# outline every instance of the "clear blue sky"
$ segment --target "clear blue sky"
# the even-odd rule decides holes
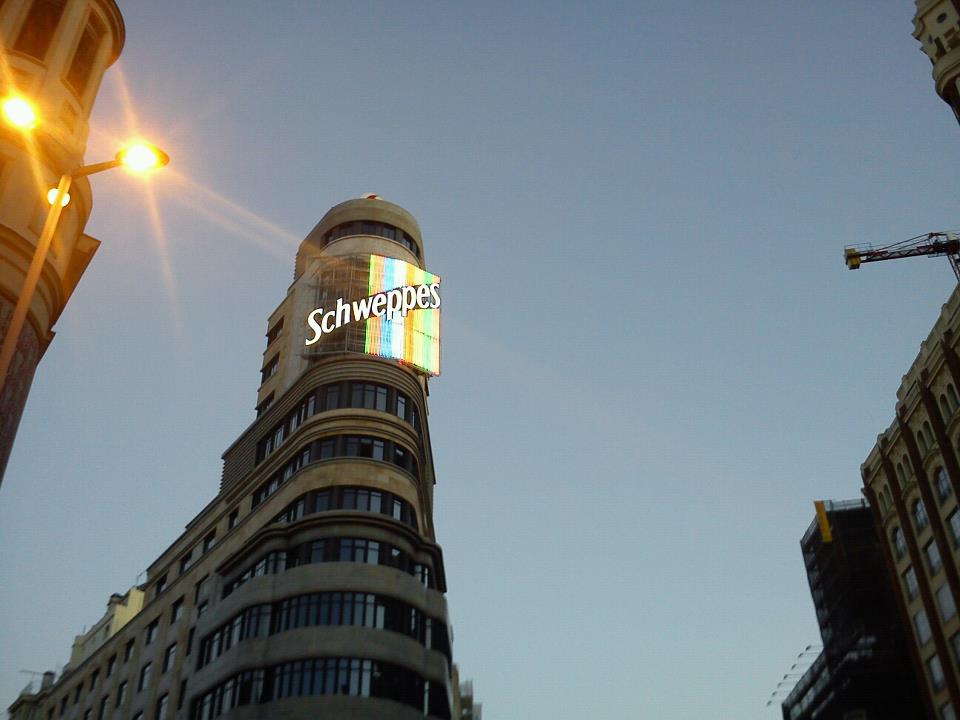
[[[0,699],[5,708],[28,679],[19,669],[43,670],[66,662],[73,635],[99,618],[110,593],[125,590],[218,490],[222,452],[252,420],[267,315],[286,293],[297,243],[331,205],[372,191],[411,210],[422,226],[429,268],[444,277],[444,375],[431,385],[431,428],[438,474],[435,514],[446,561],[455,657],[493,720],[649,717],[779,718],[764,702],[803,646],[819,640],[798,543],[813,514],[812,500],[859,496],[859,465],[893,416],[896,389],[955,283],[946,260],[914,259],[846,271],[841,248],[855,242],[883,243],[957,226],[958,125],[934,92],[929,63],[911,36],[911,2],[542,3],[122,2],[128,40],[118,68],[109,71],[93,116],[88,162],[108,157],[129,127],[118,79],[124,76],[141,131],[169,149],[174,165],[152,184],[165,238],[161,244],[139,181],[118,172],[95,177],[95,207],[87,230],[104,243],[58,325],[56,339],[40,365],[0,495]]]

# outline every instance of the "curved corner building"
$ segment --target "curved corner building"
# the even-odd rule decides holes
[[[428,378],[438,373],[439,341],[439,278],[425,271],[421,234],[414,217],[398,206],[373,196],[334,206],[299,246],[293,285],[269,319],[256,419],[226,452],[220,494],[188,525],[185,533],[148,569],[147,583],[112,597],[105,618],[76,640],[70,663],[55,683],[50,673],[39,692],[24,694],[11,708],[11,717],[66,718],[131,718],[135,720],[293,718],[411,719],[460,716],[458,689],[452,660],[441,549],[436,543],[432,512],[434,475],[426,406]],[[398,296],[417,306],[386,316]],[[315,342],[310,322],[311,317],[324,332]]]

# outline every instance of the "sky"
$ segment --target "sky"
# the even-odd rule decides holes
[[[110,593],[126,591],[218,491],[222,453],[253,419],[267,317],[286,293],[298,244],[330,206],[372,191],[408,209],[421,223],[428,269],[443,276],[443,375],[431,382],[429,419],[437,472],[435,520],[444,554],[456,660],[491,720],[634,717],[780,718],[779,706],[765,703],[801,650],[820,641],[798,543],[820,498],[858,498],[860,464],[894,416],[895,391],[956,283],[946,259],[918,258],[845,269],[844,245],[899,241],[928,231],[957,229],[958,122],[934,91],[929,62],[911,35],[914,3],[861,1],[628,3],[250,2],[120,2],[128,31],[123,55],[106,75],[92,117],[86,162],[112,157],[120,140],[135,133],[155,140],[173,159],[149,184],[118,171],[93,177],[95,203],[86,231],[103,243],[56,327],[57,335],[37,370],[0,497],[0,706],[9,706],[34,670],[60,669],[75,636],[102,616]]]

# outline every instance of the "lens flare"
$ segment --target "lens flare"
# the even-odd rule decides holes
[[[58,188],[50,188],[46,195],[48,204],[53,205],[57,196]],[[71,197],[69,193],[65,193],[61,199],[61,207],[66,207],[70,201]]]
[[[145,173],[162,167],[169,162],[169,156],[153,144],[142,141],[138,141],[129,144],[118,153],[117,158],[123,166],[136,173]]]
[[[19,96],[9,96],[2,103],[2,108],[3,114],[8,123],[20,129],[27,130],[34,128],[37,123],[37,113],[34,105],[24,98]]]

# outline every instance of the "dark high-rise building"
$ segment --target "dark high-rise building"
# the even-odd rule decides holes
[[[801,547],[824,649],[797,683],[782,705],[783,720],[907,720],[926,717],[916,678],[907,657],[907,644],[892,581],[887,570],[871,512],[866,501],[825,502],[801,540]]]
[[[461,703],[452,660],[443,557],[436,541],[432,510],[435,478],[428,420],[427,383],[439,370],[439,278],[424,270],[424,248],[415,218],[398,206],[373,196],[334,206],[302,243],[297,254],[294,281],[268,321],[255,420],[225,453],[220,492],[187,526],[185,532],[148,568],[146,582],[124,595],[113,595],[104,618],[76,640],[70,662],[55,681],[48,675],[39,691],[26,693],[11,707],[11,718],[194,720],[268,718],[447,719]]]

